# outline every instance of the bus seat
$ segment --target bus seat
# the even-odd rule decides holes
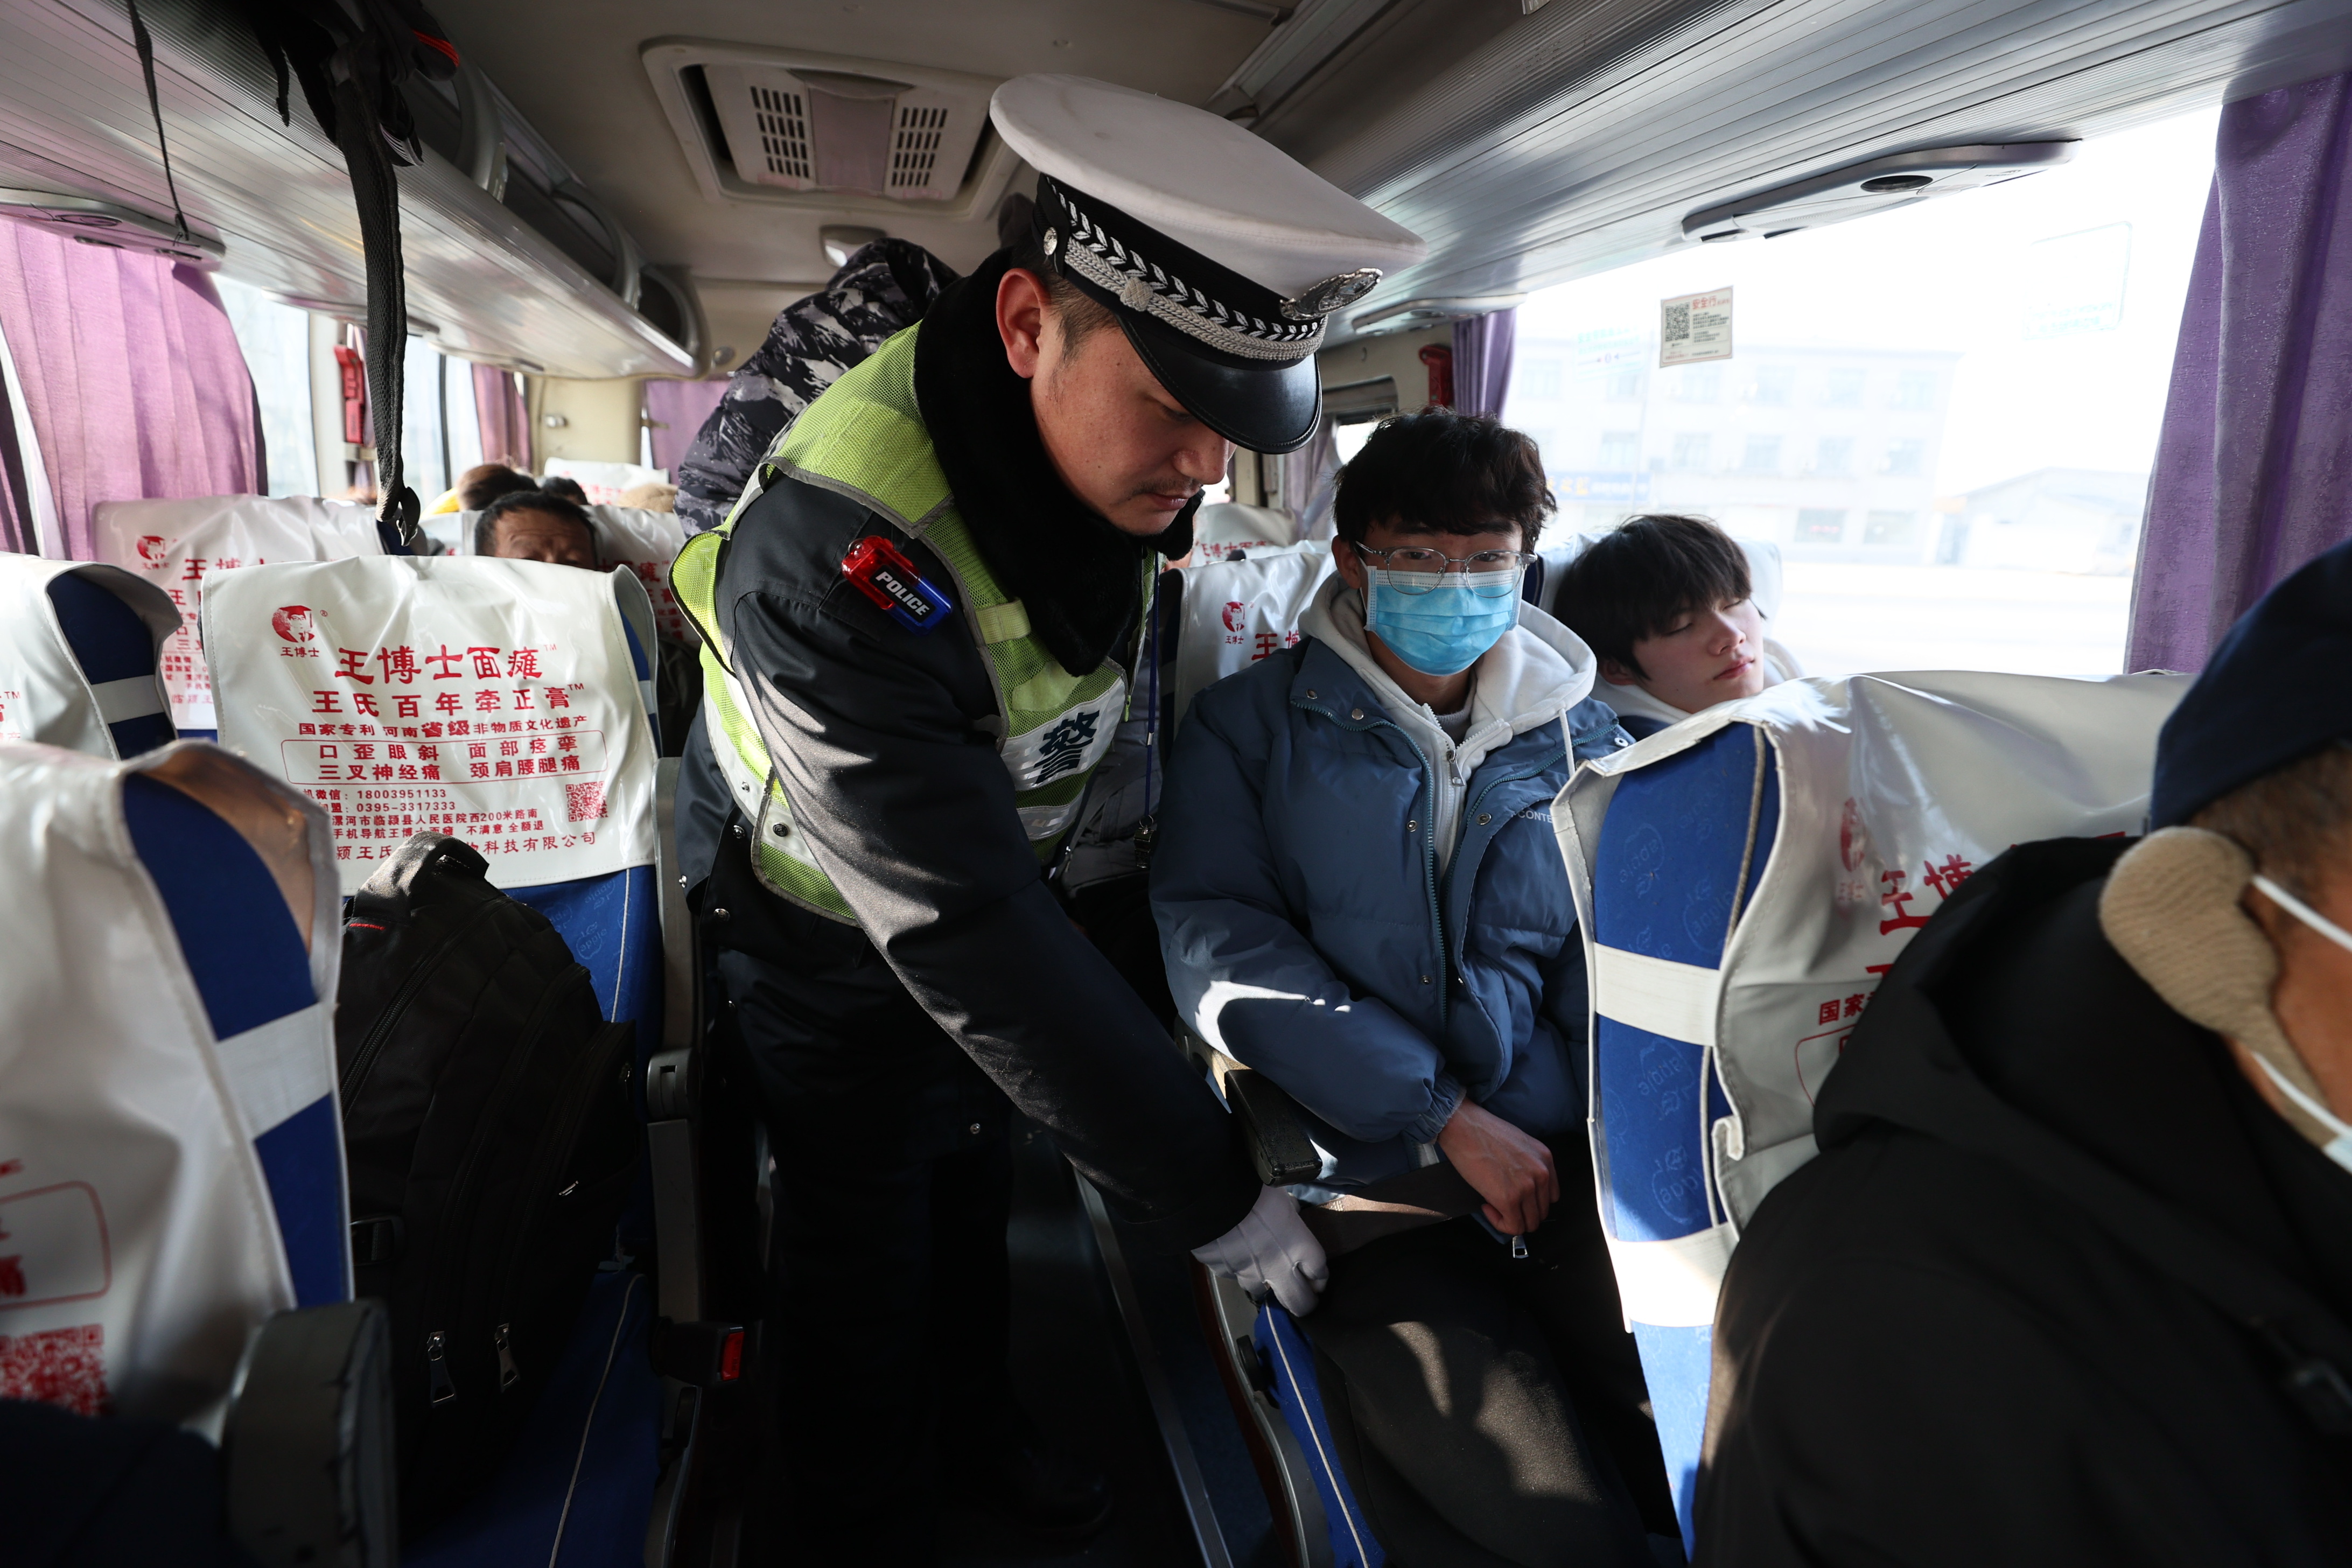
[[[1719,1284],[1740,1230],[1772,1185],[1812,1155],[1811,1102],[1879,981],[1910,937],[1971,872],[2014,843],[2058,836],[2107,836],[2143,831],[2156,734],[2188,678],[2148,674],[2095,681],[1968,672],[1803,679],[1716,709],[1581,770],[1560,794],[1553,816],[1578,901],[1591,992],[1591,1123],[1600,1206],[1628,1323],[1637,1340],[1687,1547],[1708,1394],[1712,1328]]]
[[[665,921],[655,878],[660,838],[649,661],[653,610],[636,576],[524,561],[382,556],[251,567],[217,578],[205,600],[202,636],[228,744],[278,762],[289,782],[328,810],[345,894],[420,828],[463,837],[486,855],[489,881],[548,917],[587,970],[604,1016],[637,1024],[635,1075],[641,1112],[664,1032]],[[618,1267],[598,1279],[518,1448],[483,1498],[417,1545],[415,1560],[457,1564],[531,1559],[585,1564],[642,1561],[654,1506],[666,1390],[654,1364],[655,1283]],[[695,1267],[694,1206],[662,1203],[663,1163],[657,1142],[651,1190],[622,1222],[623,1242],[651,1228],[664,1268]]]
[[[23,742],[0,742],[0,855],[13,895],[0,910],[0,994],[10,998],[0,1022],[0,1211],[15,1246],[0,1274],[11,1308],[0,1355],[0,1394],[181,1422],[215,1422],[249,1331],[277,1310],[344,1301],[351,1290],[330,1009],[339,970],[337,905],[324,813],[217,747],[185,742],[125,763]]]
[[[1249,550],[1244,556],[1181,568],[1182,600],[1174,654],[1174,716],[1178,722],[1199,690],[1298,640],[1298,623],[1325,579],[1334,569],[1329,542],[1312,541],[1265,550]]]
[[[218,574],[266,563],[324,560],[381,553],[383,547],[374,514],[367,506],[310,498],[236,495],[205,498],[101,501],[92,510],[98,559],[131,573],[164,592],[180,617],[180,627],[163,649],[161,666],[177,734],[215,739],[218,727],[198,630],[204,588]]]
[[[178,614],[163,591],[116,566],[0,553],[0,739],[38,742],[110,759],[137,756],[174,739],[158,672],[163,644],[179,628]]]

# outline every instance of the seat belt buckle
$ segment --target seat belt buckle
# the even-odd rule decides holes
[[[880,536],[868,536],[855,542],[842,562],[842,574],[861,594],[909,630],[919,635],[930,633],[954,608],[948,595],[920,575],[908,557],[888,540]]]

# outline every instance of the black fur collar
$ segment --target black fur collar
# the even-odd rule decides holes
[[[1082,675],[1098,667],[1133,625],[1139,610],[1142,563],[1151,550],[1173,557],[1189,551],[1198,498],[1155,540],[1128,535],[1084,505],[1059,479],[1037,432],[1026,380],[1012,371],[995,322],[994,301],[1008,259],[1002,251],[940,294],[925,317],[917,348],[914,390],[943,472],[972,538],[1001,584],[1024,605],[1033,628],[1065,670]]]

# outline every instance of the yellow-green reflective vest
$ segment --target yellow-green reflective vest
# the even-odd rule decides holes
[[[749,504],[779,478],[795,479],[848,496],[937,554],[955,579],[961,612],[986,658],[1003,724],[999,753],[1012,780],[1022,826],[1041,861],[1048,859],[1075,822],[1089,775],[1109,750],[1124,708],[1128,683],[1118,665],[1108,661],[1087,675],[1070,676],[1032,633],[1026,610],[994,579],[957,510],[919,409],[912,384],[918,326],[904,330],[835,383],[789,426],[757,468],[725,525],[690,539],[673,564],[673,591],[701,633],[706,731],[743,818],[751,825],[752,865],[761,883],[784,898],[835,920],[856,924],[855,916],[811,852],[757,729],[733,665],[726,624],[716,613],[716,588],[729,538]],[[1147,616],[1154,575],[1148,553],[1142,564]]]

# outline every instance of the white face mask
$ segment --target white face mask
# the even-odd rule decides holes
[[[2274,1086],[2294,1103],[2335,1135],[2322,1151],[2347,1170],[2352,1170],[2352,1126],[2292,1083],[2258,1053],[2248,1052]],[[2352,932],[2348,932],[2264,876],[2256,875],[2252,884],[2304,924],[2347,950],[2352,952]]]

